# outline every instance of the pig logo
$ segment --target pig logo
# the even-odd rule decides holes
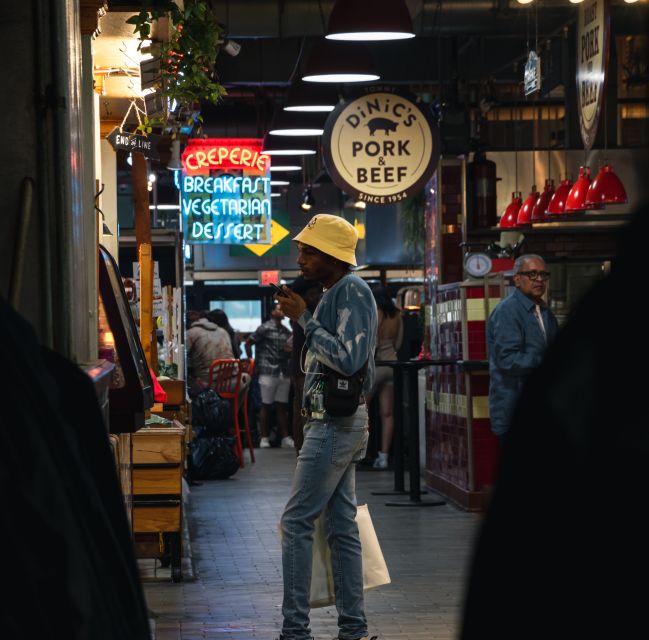
[[[383,130],[388,137],[390,131],[396,132],[399,123],[391,120],[387,118],[381,118],[377,117],[370,120],[366,123],[369,129],[370,135],[374,137],[374,132],[379,129]]]

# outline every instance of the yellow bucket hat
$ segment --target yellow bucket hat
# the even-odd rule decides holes
[[[354,226],[339,216],[328,214],[316,214],[299,234],[295,236],[293,240],[313,247],[328,255],[348,264],[356,266],[355,250],[358,238],[358,234]]]

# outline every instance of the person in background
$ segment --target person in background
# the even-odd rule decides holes
[[[241,342],[239,334],[230,324],[227,314],[222,309],[212,309],[207,314],[207,319],[214,324],[222,328],[228,333],[230,340],[234,359],[240,359],[240,348]],[[238,408],[241,409],[246,398],[246,390],[251,382],[251,376],[244,371],[241,375],[241,380],[239,390],[239,395]],[[236,380],[233,381],[232,390],[236,385]]]
[[[284,315],[279,305],[275,304],[271,312],[271,319],[259,326],[248,338],[245,343],[245,348],[248,358],[252,358],[252,345],[255,344],[255,370],[258,374],[262,403],[259,414],[260,448],[270,448],[269,433],[270,409],[275,404],[275,413],[281,438],[281,446],[286,448],[295,446],[293,440],[288,434],[288,402],[290,390],[289,361],[291,348],[286,344],[292,332],[282,324]]]
[[[378,311],[378,342],[375,356],[375,360],[394,361],[398,359],[397,352],[401,346],[403,338],[403,323],[399,310],[395,305],[386,287],[377,287],[373,292]],[[370,397],[378,394],[378,398],[381,429],[381,448],[373,464],[373,469],[388,469],[388,456],[392,441],[394,429],[393,407],[394,397],[393,368],[388,366],[377,366],[375,382]]]
[[[498,475],[474,550],[463,605],[461,640],[576,638],[636,638],[646,626],[646,591],[643,587],[649,568],[649,522],[644,511],[649,453],[649,423],[646,406],[647,380],[637,366],[647,359],[647,317],[628,305],[639,298],[638,284],[644,269],[649,223],[649,203],[637,210],[634,219],[621,233],[621,250],[611,265],[611,270],[580,302],[548,349],[539,367],[525,380],[502,451]]]
[[[224,329],[211,322],[205,316],[193,321],[186,334],[186,343],[188,366],[188,385],[190,394],[195,394],[208,384],[209,376],[209,367],[213,360],[233,357],[230,337]],[[187,313],[189,319],[191,312]]]
[[[302,411],[302,401],[305,377],[304,366],[306,351],[304,347],[305,341],[305,334],[299,322],[290,320],[293,333],[290,340],[291,346],[291,381],[293,388],[292,434],[297,454],[302,446],[304,436],[303,431],[306,421]],[[290,286],[292,291],[303,298],[309,311],[313,314],[322,295],[322,285],[314,280],[308,280],[300,275]]]
[[[239,332],[230,325],[228,315],[221,309],[214,309],[209,311],[207,315],[208,320],[213,323],[226,330],[230,338],[233,353],[235,358],[239,359],[241,354],[241,340]]]
[[[540,363],[546,347],[555,337],[558,327],[556,319],[543,300],[550,274],[543,259],[539,255],[527,254],[517,258],[514,264],[514,292],[497,305],[487,322],[487,336],[490,380],[489,391],[489,411],[492,431],[503,442],[510,425],[513,409],[525,379]]]
[[[304,432],[304,442],[298,457],[290,496],[281,519],[283,579],[284,583],[282,640],[310,640],[309,601],[312,562],[314,521],[324,511],[331,553],[339,631],[338,638],[344,640],[358,640],[369,637],[364,607],[361,548],[356,518],[355,465],[365,456],[368,438],[368,415],[364,397],[359,398],[356,411],[347,417],[332,417],[327,412],[324,400],[323,364],[349,377],[366,368],[362,393],[367,393],[373,385],[377,322],[376,306],[369,286],[359,277],[350,273],[351,266],[356,264],[355,252],[358,236],[356,229],[342,217],[318,213],[294,239],[298,244],[298,261],[303,277],[321,282],[325,290],[313,315],[307,308],[305,300],[287,287],[282,287],[286,297],[280,297],[280,304],[289,318],[300,323],[305,333],[307,350],[303,405],[309,416]]]

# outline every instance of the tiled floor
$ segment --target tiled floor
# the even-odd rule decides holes
[[[184,561],[186,578],[182,583],[171,583],[167,570],[157,570],[154,577],[149,564],[144,583],[146,597],[154,619],[156,640],[240,640],[277,638],[281,623],[282,574],[277,525],[288,494],[295,457],[289,449],[256,450],[257,464],[247,466],[227,481],[212,481],[190,488],[187,507],[191,558]],[[421,508],[385,506],[386,497],[372,495],[372,491],[391,490],[393,483],[393,473],[360,468],[357,477],[358,503],[367,502],[392,578],[392,583],[366,593],[366,609],[371,633],[379,635],[380,640],[453,640],[457,635],[464,574],[480,516],[464,512],[451,505]],[[337,635],[335,607],[312,610],[312,630],[316,640],[329,640]]]

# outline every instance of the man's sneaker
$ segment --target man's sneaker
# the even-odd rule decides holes
[[[268,438],[267,437],[263,437],[260,439],[259,448],[270,448],[271,446]]]
[[[388,469],[388,457],[387,453],[379,452],[378,455],[373,464],[373,469]]]
[[[291,436],[287,436],[281,439],[281,447],[284,448],[294,448],[294,441]]]

